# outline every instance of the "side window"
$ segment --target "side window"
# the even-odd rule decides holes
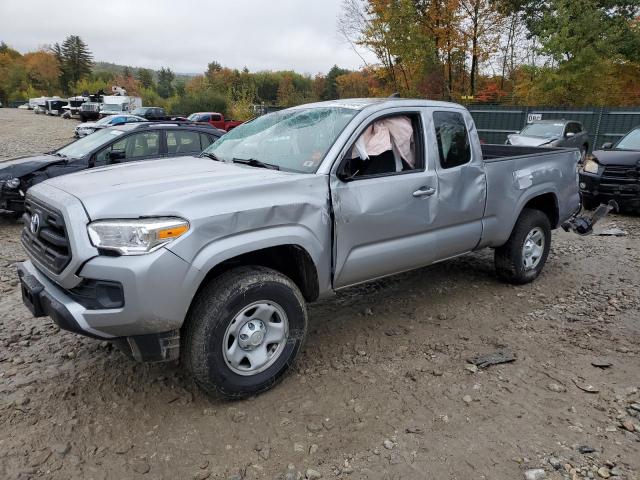
[[[214,115],[212,115],[211,118],[212,121],[220,121],[222,120],[222,116],[218,114]]]
[[[125,138],[114,143],[110,146],[105,148],[96,154],[95,159],[93,166],[98,167],[110,164],[106,155],[112,151],[125,151],[128,138]]]
[[[456,167],[468,163],[471,159],[471,150],[469,138],[463,115],[457,112],[447,112],[442,111],[433,113],[434,125],[437,139],[440,162],[441,166],[446,169]]]
[[[406,114],[383,117],[369,124],[354,143],[341,166],[341,175],[353,179],[371,176],[423,170],[424,166],[420,117],[416,114]]]
[[[200,133],[200,137],[201,147],[202,150],[206,149],[206,148],[217,140],[217,138],[211,136],[206,134]]]
[[[200,139],[200,134],[196,132],[184,130],[180,131],[167,131],[167,153],[170,155],[174,155],[194,153],[198,153],[202,151]]]
[[[148,132],[135,134],[127,137],[126,154],[126,161],[133,160],[140,158],[151,156],[158,156],[160,152],[160,131]]]

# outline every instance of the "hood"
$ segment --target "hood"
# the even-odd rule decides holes
[[[597,158],[598,162],[603,165],[614,165],[631,166],[636,165],[640,166],[640,151],[618,150],[612,149],[610,150],[600,150],[594,151],[592,155]]]
[[[94,122],[86,122],[79,124],[76,128],[76,130],[86,128],[97,128],[96,123]]]
[[[0,179],[3,179],[17,177],[19,178],[25,175],[29,174],[55,163],[64,162],[65,160],[58,156],[43,154],[45,155],[31,156],[26,156],[17,158],[2,162],[0,162]]]
[[[513,146],[529,146],[531,147],[540,146],[557,140],[557,137],[546,138],[534,137],[526,136],[518,134],[512,134],[507,137]]]
[[[206,158],[190,157],[175,157],[170,159],[137,162],[88,170],[51,179],[43,183],[64,191],[78,198],[83,204],[92,220],[108,218],[137,218],[142,216],[173,215],[191,218],[196,216],[261,207],[274,189],[288,191],[290,183],[301,182],[300,189],[304,190],[316,185],[319,178],[326,186],[326,179],[319,175],[291,173],[220,162]]]

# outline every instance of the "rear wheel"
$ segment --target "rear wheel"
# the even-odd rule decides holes
[[[510,237],[506,244],[495,250],[495,265],[498,276],[511,283],[518,284],[529,283],[538,277],[546,262],[550,248],[551,240],[551,226],[548,218],[543,212],[533,209],[524,209],[517,221]]]
[[[287,277],[273,270],[262,267],[239,267],[223,274],[204,287],[195,300],[185,325],[182,359],[200,387],[208,393],[222,395],[231,398],[240,398],[259,393],[270,388],[278,382],[293,363],[302,347],[307,328],[307,313],[304,299],[298,287]]]

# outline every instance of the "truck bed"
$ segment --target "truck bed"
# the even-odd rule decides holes
[[[482,240],[479,247],[497,247],[507,241],[518,216],[524,207],[528,199],[542,195],[551,206],[557,208],[557,217],[553,223],[552,228],[556,227],[573,213],[580,202],[577,185],[577,163],[579,154],[577,149],[495,145],[481,145],[485,166],[487,192]]]
[[[518,157],[558,153],[563,151],[572,150],[570,149],[561,148],[539,147],[519,146],[495,144],[483,144],[481,145],[484,162],[501,161]]]

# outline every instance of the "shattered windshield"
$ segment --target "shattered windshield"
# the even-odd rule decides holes
[[[625,137],[623,137],[615,147],[616,149],[625,150],[640,150],[640,129],[635,129],[627,134]]]
[[[204,154],[213,154],[218,160],[230,162],[237,160],[260,162],[274,166],[282,170],[304,173],[314,173],[329,150],[345,127],[359,112],[358,110],[338,107],[293,109],[276,112],[258,118],[234,129],[205,150]]]
[[[520,133],[520,135],[525,136],[547,138],[559,137],[562,136],[564,125],[563,123],[534,123],[526,126]]]

